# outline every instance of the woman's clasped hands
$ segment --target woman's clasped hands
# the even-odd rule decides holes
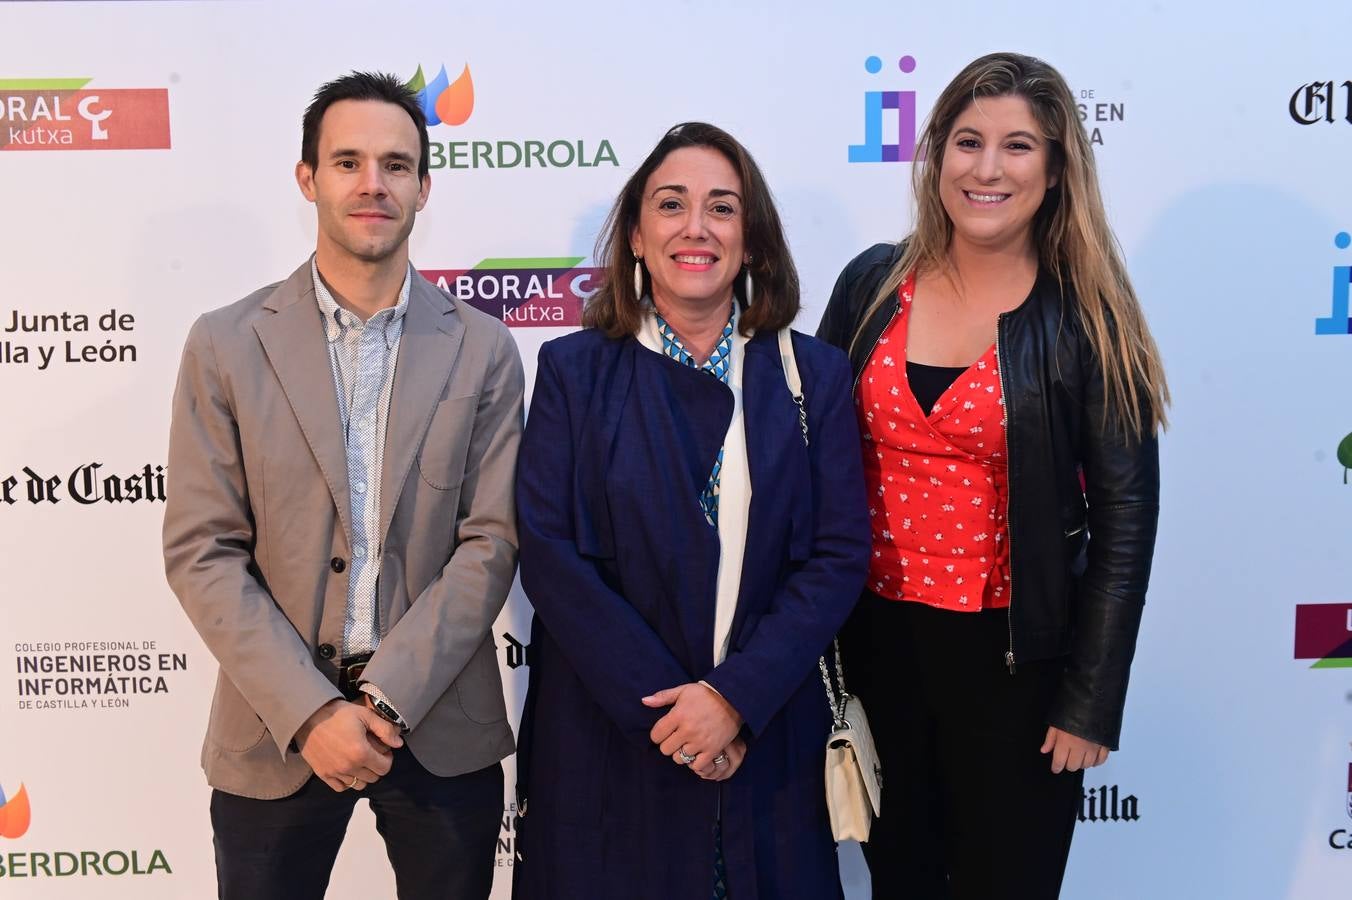
[[[743,722],[741,715],[715,690],[699,681],[666,689],[641,699],[644,705],[653,708],[671,706],[670,710],[656,722],[650,732],[650,738],[663,754],[671,758],[676,764],[686,766],[704,780],[723,781],[731,777],[741,765],[746,753],[746,744],[737,736]]]

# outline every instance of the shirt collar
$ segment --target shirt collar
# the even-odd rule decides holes
[[[337,342],[348,328],[362,329],[368,326],[382,327],[387,348],[392,348],[401,334],[403,318],[407,310],[411,289],[412,267],[410,263],[401,287],[398,301],[394,307],[380,310],[364,323],[354,314],[340,306],[320,276],[315,259],[312,255],[311,270],[315,293],[325,331],[326,338],[329,343]]]
[[[650,305],[657,332],[661,340],[662,351],[671,358],[683,364],[709,371],[726,381],[727,375],[727,364],[730,358],[730,352],[737,321],[737,305],[734,301],[731,305],[729,317],[718,342],[712,352],[710,358],[701,365],[697,365],[692,355],[684,346],[680,338],[662,316],[656,310],[655,305]]]

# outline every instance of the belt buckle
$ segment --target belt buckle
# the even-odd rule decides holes
[[[345,658],[338,667],[338,689],[350,700],[358,699],[357,685],[373,654],[368,653]]]

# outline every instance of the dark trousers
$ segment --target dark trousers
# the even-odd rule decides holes
[[[440,778],[424,769],[406,747],[395,749],[391,772],[362,791],[335,792],[314,776],[296,794],[277,800],[259,800],[213,791],[211,809],[218,880],[218,897],[222,900],[322,900],[353,809],[359,798],[368,798],[395,874],[399,900],[484,900],[490,895],[495,867],[496,844],[503,812],[503,772],[500,764],[455,777]]]
[[[935,609],[918,603],[889,601],[866,592],[841,637],[847,688],[863,700],[883,768],[882,812],[863,847],[876,900],[1049,900],[1058,896],[1080,801],[1083,773],[1051,774],[1050,757],[1039,752],[1046,735],[1048,713],[1064,670],[1064,660],[1021,662],[1011,677],[1002,659],[1010,638],[1005,610],[964,613]]]

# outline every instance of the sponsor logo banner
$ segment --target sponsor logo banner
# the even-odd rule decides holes
[[[1317,659],[1312,668],[1352,668],[1352,603],[1334,603],[1330,604],[1299,604],[1296,608],[1294,659]]]
[[[23,836],[28,830],[31,820],[31,809],[26,787],[21,783],[18,790],[12,797],[7,798],[1,785],[0,788],[0,838],[15,839]]]
[[[128,473],[108,473],[102,463],[90,462],[76,467],[66,475],[54,475],[25,466],[17,473],[7,475],[0,471],[0,509],[17,504],[58,504],[71,499],[78,507],[106,503],[113,504],[146,502],[151,504],[165,502],[165,466],[148,464]]]
[[[138,360],[138,348],[133,339],[136,323],[134,314],[112,308],[95,314],[66,311],[51,313],[27,313],[18,309],[0,312],[0,365],[32,366],[38,371],[48,371],[54,366],[73,364],[85,365],[132,363]],[[62,340],[52,340],[47,335],[63,335]],[[100,338],[94,331],[110,336]],[[27,335],[43,335],[36,339]]]
[[[862,143],[848,145],[848,159],[849,163],[872,163],[911,162],[917,160],[917,105],[915,91],[872,90],[864,92],[864,138]],[[878,75],[884,68],[882,58],[870,55],[865,61],[864,68],[871,75]],[[917,66],[914,56],[902,55],[897,62],[898,69],[904,74],[911,74]]]
[[[13,645],[17,709],[27,712],[65,711],[104,709],[126,709],[147,698],[169,694],[177,674],[188,671],[188,653],[162,649],[155,640],[36,641],[20,640]]]
[[[1352,334],[1352,311],[1349,310],[1352,281],[1352,265],[1339,265],[1332,268],[1332,285],[1329,315],[1315,319],[1315,335],[1345,335]],[[1334,236],[1334,246],[1339,250],[1345,250],[1352,245],[1352,235],[1347,232],[1340,232]]]
[[[453,297],[503,321],[512,327],[566,327],[580,325],[583,305],[598,289],[604,273],[600,268],[579,266],[584,257],[560,258],[488,258],[469,269],[420,269],[420,274]]]
[[[87,88],[88,78],[71,79],[0,79],[0,151],[171,149],[167,89]]]
[[[1140,820],[1138,797],[1132,794],[1121,795],[1118,785],[1102,785],[1098,787],[1082,788],[1082,798],[1077,816],[1079,822],[1094,822],[1117,821],[1135,822]]]
[[[87,850],[25,850],[0,852],[0,880],[51,877],[173,874],[162,850]],[[8,799],[0,789],[0,838],[16,840],[28,833],[32,820],[30,803],[25,785],[20,785],[19,791]]]
[[[523,666],[529,666],[531,662],[531,644],[523,643],[509,632],[503,632],[503,640],[504,661],[507,667],[514,670]]]
[[[429,168],[433,170],[446,169],[582,168],[619,165],[613,146],[608,139],[582,138],[571,136],[527,139],[515,137],[504,139],[496,137],[443,141],[432,135],[429,148]],[[443,64],[432,81],[428,81],[420,64],[406,86],[415,93],[426,117],[429,129],[441,126],[458,127],[466,124],[472,116],[476,106],[476,90],[469,64],[465,63],[459,76],[451,81]]]
[[[1078,93],[1077,106],[1079,117],[1087,132],[1091,145],[1101,146],[1105,143],[1104,134],[1105,129],[1124,121],[1126,116],[1126,105],[1124,101],[1107,99],[1102,96],[1094,89],[1081,89]]]
[[[504,806],[500,834],[497,842],[495,863],[498,868],[511,868],[521,857],[516,845],[516,835],[520,820],[515,802],[506,802]]]
[[[1329,81],[1316,81],[1301,85],[1292,93],[1288,105],[1288,112],[1293,121],[1301,125],[1330,124],[1337,122],[1352,124],[1352,80],[1346,80],[1340,83]]]

